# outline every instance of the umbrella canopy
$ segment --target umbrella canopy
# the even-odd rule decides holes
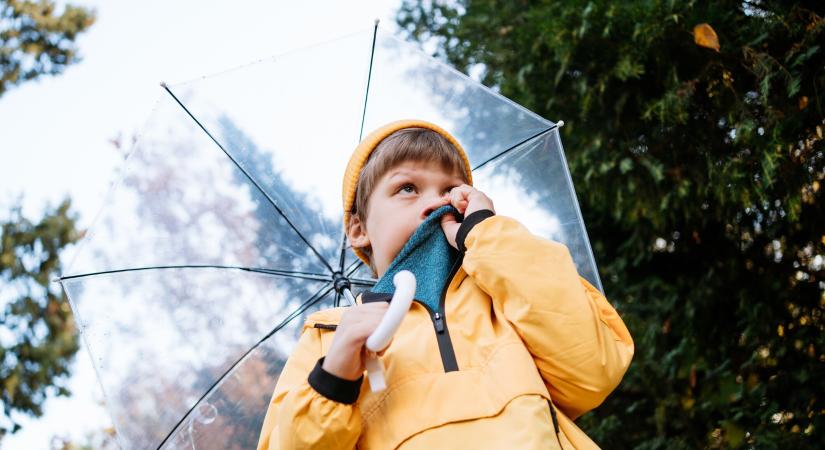
[[[372,286],[371,273],[342,242],[341,179],[351,152],[366,133],[392,120],[415,118],[437,123],[460,141],[470,157],[476,186],[495,200],[498,213],[518,219],[534,233],[567,244],[582,276],[601,287],[561,146],[558,125],[535,114],[425,54],[420,49],[378,29],[374,28],[189,82],[167,86],[129,154],[122,173],[62,281],[103,389],[121,447],[137,449],[162,448],[212,449],[253,448],[280,370],[298,339],[303,319],[311,312],[336,305],[342,299],[333,282],[346,277],[355,289]]]

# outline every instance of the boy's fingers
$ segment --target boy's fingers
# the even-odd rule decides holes
[[[450,190],[450,203],[463,214],[464,211],[468,205],[469,201],[469,196],[473,189],[472,187],[466,184],[464,184],[454,188]]]
[[[450,203],[462,214],[466,216],[476,211],[483,209],[489,209],[495,211],[493,205],[492,200],[482,192],[467,184],[463,184],[450,190]]]
[[[441,217],[440,221],[443,231],[447,234],[449,239],[449,233],[453,227],[457,228],[460,224],[452,213],[448,213]]]
[[[455,240],[458,229],[460,227],[460,223],[456,219],[454,215],[450,213],[443,215],[440,223],[445,236],[452,247],[457,248]]]
[[[488,209],[495,212],[494,206],[492,201],[487,195],[480,191],[475,188],[471,193],[467,207],[464,212],[464,215],[467,216],[477,211],[484,209]]]
[[[440,220],[442,225],[448,223],[453,223],[453,222],[457,223],[457,220],[453,213],[449,212],[447,212],[442,216]]]

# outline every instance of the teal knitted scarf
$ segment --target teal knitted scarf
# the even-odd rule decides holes
[[[401,270],[409,270],[416,276],[416,287],[415,300],[425,304],[434,311],[439,310],[439,303],[442,291],[449,278],[451,270],[460,257],[460,253],[449,244],[440,224],[441,217],[447,213],[452,213],[461,221],[461,216],[455,207],[448,205],[439,208],[431,213],[427,218],[416,230],[390,265],[386,272],[373,288],[371,292],[391,294],[395,291],[392,281],[395,274]]]

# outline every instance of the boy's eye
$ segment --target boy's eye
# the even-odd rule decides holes
[[[412,184],[408,183],[403,185],[399,188],[398,192],[402,192],[411,193],[415,192],[415,186]]]
[[[404,184],[398,188],[397,192],[414,193],[418,190],[417,189],[415,185],[410,183],[406,183]],[[451,190],[455,188],[457,186],[452,186],[454,187],[448,187],[443,190],[443,194],[447,194],[451,192]]]

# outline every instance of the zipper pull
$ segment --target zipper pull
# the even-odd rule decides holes
[[[436,332],[440,334],[444,332],[444,328],[443,317],[437,312],[436,312],[433,317],[435,325]]]

